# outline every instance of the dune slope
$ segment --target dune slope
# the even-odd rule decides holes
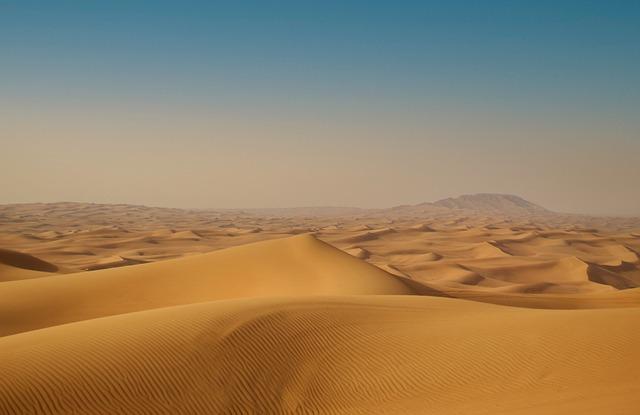
[[[408,294],[413,293],[407,286],[390,274],[316,239],[310,235],[300,235],[294,237],[255,243],[208,253],[160,262],[21,281],[0,283],[0,336],[71,322],[111,315],[176,305],[239,297],[290,295]]]
[[[31,255],[7,249],[0,248],[0,282],[36,278],[48,276],[61,270],[55,265]]]
[[[450,299],[410,296],[344,296],[338,297],[270,298],[240,299],[188,305],[108,317],[23,333],[0,338],[0,413],[72,413],[95,414],[132,413],[178,414],[217,413],[456,414],[635,414],[640,406],[640,349],[640,309],[582,310],[541,310],[514,308]]]
[[[485,206],[478,215],[465,206],[444,207],[431,204],[318,216],[303,208],[288,217],[282,212],[194,211],[122,205],[62,204],[0,206],[0,246],[11,250],[0,250],[0,414],[42,413],[73,414],[308,414],[571,414],[637,414],[640,407],[640,224],[637,218],[597,218],[560,215],[527,206],[517,199],[488,195],[452,202]],[[513,215],[494,214],[508,209]]]

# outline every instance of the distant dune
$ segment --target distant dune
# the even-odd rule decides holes
[[[50,275],[50,273],[58,272],[59,268],[55,265],[28,254],[0,248],[0,282],[5,281],[35,278]]]

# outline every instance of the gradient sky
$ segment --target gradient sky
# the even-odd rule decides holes
[[[68,200],[182,207],[262,207],[332,205],[383,207],[479,192],[513,193],[559,211],[610,214],[640,214],[640,4],[636,1],[286,1],[0,1],[0,203]]]

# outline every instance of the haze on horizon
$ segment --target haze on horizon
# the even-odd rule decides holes
[[[177,207],[238,207],[337,206],[380,207],[418,203],[468,193],[490,192],[516,194],[552,210],[581,213],[640,215],[640,29],[640,3],[628,1],[546,1],[514,2],[492,0],[487,2],[257,1],[218,2],[120,1],[75,2],[0,1],[0,139],[0,203],[66,201],[140,204]]]

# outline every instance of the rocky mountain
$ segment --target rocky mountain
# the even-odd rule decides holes
[[[459,209],[482,213],[503,214],[513,215],[516,214],[536,214],[551,213],[543,207],[515,195],[487,193],[480,193],[478,194],[464,195],[454,198],[448,198],[436,201],[432,204],[435,206],[452,209]]]

